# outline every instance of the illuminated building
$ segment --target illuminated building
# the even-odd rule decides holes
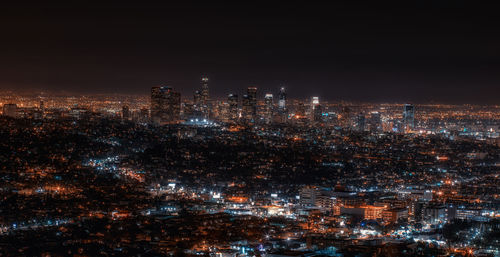
[[[319,105],[319,97],[315,96],[316,97],[311,97],[310,106],[310,108],[308,110],[309,117],[313,122],[315,119],[315,110],[318,105]]]
[[[415,116],[414,118],[415,112],[414,105],[410,104],[406,104],[404,105],[403,114],[403,122],[405,131],[413,130],[415,125]]]
[[[196,90],[193,97],[194,108],[197,110],[200,110],[202,107],[202,96],[200,91]]]
[[[40,100],[39,108],[42,113],[42,116],[45,112],[45,105],[43,100]]]
[[[443,223],[446,222],[447,218],[447,210],[445,206],[443,205],[436,204],[434,205],[430,205],[426,207],[423,211],[423,217],[426,222],[433,224]]]
[[[283,87],[281,87],[280,90],[278,97],[278,108],[280,112],[284,112],[286,108],[286,97],[285,88]]]
[[[122,108],[122,119],[126,120],[130,119],[130,110],[128,106],[126,105],[125,104]]]
[[[375,132],[380,131],[382,128],[381,120],[381,116],[379,112],[373,112],[370,114],[369,125],[370,131]]]
[[[323,110],[322,106],[318,104],[318,106],[317,104],[313,110],[313,121],[316,122],[322,122],[323,120]]]
[[[257,88],[255,87],[248,87],[247,92],[247,94],[243,96],[242,103],[242,115],[244,119],[248,122],[254,122],[256,117],[257,111],[257,101],[256,96]]]
[[[408,209],[404,208],[392,208],[394,209],[384,210],[383,213],[382,212],[384,222],[392,224],[392,223],[396,223],[399,220],[407,220],[408,218]]]
[[[210,100],[208,82],[209,81],[208,77],[202,77],[201,80],[201,90],[197,90],[194,92],[193,99],[193,115],[187,115],[191,117],[208,118],[210,115],[210,109],[211,111]]]
[[[319,97],[312,97],[311,102],[311,107],[313,111],[317,105],[318,107],[319,103]]]
[[[320,194],[319,188],[314,186],[307,186],[302,188],[301,187],[299,194],[300,199],[299,199],[301,207],[302,206],[308,206],[310,207],[315,205],[316,201],[316,199]]]
[[[377,219],[381,219],[382,217],[383,211],[387,208],[384,206],[363,206],[365,210],[364,217],[365,219],[372,220]]]
[[[365,129],[365,115],[361,113],[359,115],[358,113],[356,124],[356,130],[359,131],[364,131]]]
[[[209,81],[208,77],[202,77],[201,82],[201,86],[200,101],[201,101],[199,110],[201,111],[204,118],[209,118],[211,109],[209,92],[208,81]]]
[[[206,106],[208,103],[210,99],[209,96],[209,92],[208,81],[209,81],[208,77],[203,77],[201,80],[202,87],[201,94],[201,98],[202,104]]]
[[[281,87],[278,96],[278,115],[276,116],[277,120],[275,121],[282,123],[286,122],[288,117],[287,117],[286,98],[285,88],[283,87]]]
[[[149,109],[145,108],[141,108],[143,109],[140,109],[139,114],[138,121],[141,122],[148,122],[149,120]]]
[[[273,109],[273,95],[269,93],[265,95],[265,104],[264,109],[265,107],[264,114],[264,119],[266,123],[270,123],[272,121]]]
[[[182,108],[183,112],[182,115],[183,119],[189,119],[193,117],[195,117],[195,111],[194,109],[195,105],[187,103],[184,103]]]
[[[15,118],[18,117],[18,109],[16,104],[4,104],[3,107],[3,114],[4,116],[13,117]]]
[[[180,118],[180,114],[181,98],[180,93],[176,92],[170,87],[166,86],[160,87],[153,87],[151,91],[151,118],[154,123],[168,123],[177,122]]]
[[[363,206],[355,207],[341,207],[340,213],[345,214],[349,214],[355,216],[357,216],[363,219],[371,220],[382,219],[384,210],[388,209],[386,208],[388,207],[383,206],[361,205]]]
[[[238,113],[238,95],[236,94],[229,94],[228,97],[228,109],[229,107],[228,113],[230,120],[235,121],[237,120],[239,116]]]

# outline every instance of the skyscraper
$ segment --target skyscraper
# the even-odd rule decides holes
[[[125,106],[122,106],[122,119],[125,120],[129,120],[130,118],[130,110],[128,106],[127,105],[123,105]]]
[[[281,87],[280,90],[278,97],[278,107],[280,111],[280,112],[285,110],[286,108],[286,97],[285,88],[283,87]]]
[[[209,78],[207,77],[202,77],[201,82],[202,86],[201,95],[201,100],[203,105],[207,106],[210,99],[209,94],[209,89],[208,84]]]
[[[201,91],[195,91],[194,98],[194,108],[195,112],[197,112],[204,118],[209,118],[212,107],[211,109],[211,104],[210,100],[208,83],[209,79],[208,77],[202,77],[201,80]]]
[[[237,121],[238,117],[239,117],[238,112],[238,95],[236,94],[229,94],[228,97],[228,104],[229,104],[228,108],[229,108],[228,112],[230,120],[235,121]]]
[[[165,86],[160,87],[152,87],[151,94],[151,117],[154,123],[169,123],[176,122],[180,119],[180,115],[181,97],[179,92],[175,92],[171,87]]]
[[[18,117],[18,109],[16,104],[4,104],[3,107],[3,114],[4,116],[13,117],[15,118]]]
[[[243,118],[248,122],[254,122],[256,117],[257,111],[257,100],[256,96],[257,92],[257,88],[255,87],[248,87],[247,90],[247,94],[243,96],[242,103],[242,108]]]
[[[316,96],[311,98],[310,109],[308,110],[309,116],[310,119],[313,120],[315,119],[314,114],[315,116],[315,110],[318,105],[319,107],[319,97]]]
[[[200,91],[198,90],[196,90],[193,97],[193,101],[194,107],[196,110],[200,110],[202,107],[202,95]]]
[[[321,123],[323,120],[323,109],[321,105],[319,104],[318,104],[314,106],[313,113],[312,112],[313,121],[317,123]]]
[[[265,96],[264,116],[264,121],[269,124],[270,122],[271,124],[273,113],[273,94],[267,93]]]
[[[356,130],[361,132],[365,130],[365,123],[366,119],[364,114],[360,113],[359,113],[357,117],[356,126]]]
[[[43,100],[40,100],[39,108],[43,115],[45,112],[45,105]]]
[[[403,122],[404,130],[406,131],[410,131],[414,129],[415,125],[415,112],[414,105],[412,104],[406,104],[404,105],[403,114]]]
[[[314,111],[315,107],[319,105],[319,97],[312,97],[311,100],[311,106]]]
[[[278,96],[278,120],[283,123],[286,122],[288,117],[287,116],[286,95],[285,88],[283,87],[281,87]]]
[[[370,117],[369,123],[370,131],[375,132],[380,131],[382,128],[381,118],[381,114],[378,112],[371,112]]]

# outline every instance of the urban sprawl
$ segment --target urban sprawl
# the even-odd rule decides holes
[[[286,87],[277,87],[275,92],[260,92],[257,87],[249,87],[244,94],[232,93],[224,99],[210,98],[208,77],[203,77],[193,96],[185,97],[170,86],[153,87],[147,96],[123,95],[97,95],[65,96],[45,93],[21,94],[4,91],[0,97],[3,114],[0,120],[0,256],[210,256],[214,257],[253,256],[285,257],[290,256],[500,256],[500,106],[431,104],[326,102],[318,95],[305,99],[288,99]]]

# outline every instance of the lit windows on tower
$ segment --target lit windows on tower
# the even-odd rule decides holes
[[[272,120],[273,110],[273,94],[267,93],[265,96],[264,116],[264,121],[269,124]]]
[[[229,107],[228,113],[230,120],[235,121],[237,120],[239,116],[238,113],[238,95],[236,94],[229,94],[228,97],[228,109]]]
[[[415,127],[415,109],[413,104],[406,104],[404,105],[403,114],[403,120],[404,130],[406,131],[410,131],[414,129]]]
[[[281,87],[280,90],[278,97],[278,107],[280,111],[284,111],[286,108],[286,97],[285,88],[283,87]]]
[[[168,123],[177,122],[180,118],[181,96],[179,92],[175,92],[172,87],[164,86],[159,87],[152,87],[151,92],[151,117],[154,123]]]
[[[257,88],[255,87],[248,87],[247,92],[247,94],[243,96],[242,101],[242,115],[244,119],[248,122],[254,122],[256,117],[257,111],[257,100],[256,96],[257,92]]]

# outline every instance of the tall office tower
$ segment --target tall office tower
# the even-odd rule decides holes
[[[165,86],[160,87],[153,87],[151,91],[151,117],[153,122],[158,123],[170,123],[177,122],[180,118],[181,97],[179,92],[175,92],[171,87]]]
[[[4,104],[3,107],[3,114],[4,116],[13,117],[15,118],[18,117],[18,109],[16,104]]]
[[[310,107],[307,112],[308,113],[308,117],[312,120],[314,120],[314,115],[315,109],[319,104],[319,97],[313,97],[311,98]]]
[[[383,130],[382,129],[381,116],[382,115],[378,112],[371,112],[370,117],[369,123],[370,129],[370,131],[374,132]]]
[[[322,106],[318,104],[314,108],[312,118],[313,116],[313,121],[317,123],[323,121],[323,110]]]
[[[294,101],[292,105],[289,105],[293,107],[294,111],[294,112],[297,117],[302,119],[306,117],[306,114],[307,108],[303,101]]]
[[[286,108],[286,97],[285,88],[283,87],[281,87],[280,90],[278,97],[278,108],[280,112],[284,112],[284,111]]]
[[[267,93],[265,96],[264,116],[264,120],[267,124],[271,123],[273,115],[273,94]]]
[[[311,100],[311,107],[313,111],[317,105],[318,107],[319,103],[319,97],[312,97]]]
[[[201,92],[197,90],[198,91],[195,91],[193,98],[193,102],[195,110],[200,110],[202,107],[202,96]]]
[[[229,94],[228,97],[228,105],[229,103],[228,109],[229,107],[228,113],[230,120],[235,121],[237,121],[238,117],[239,117],[238,112],[238,95],[236,94]]]
[[[122,108],[122,119],[125,120],[129,120],[130,118],[130,110],[128,106],[126,105],[125,104]]]
[[[346,106],[342,104],[342,105],[339,106],[340,110],[339,125],[340,125],[345,128],[349,128],[353,127],[353,123],[357,122],[356,121],[351,109],[349,106]]]
[[[44,101],[42,100],[40,100],[39,108],[43,115],[45,112],[45,108]]]
[[[281,87],[278,96],[278,110],[277,121],[283,123],[285,123],[286,122],[288,117],[287,113],[286,96],[285,87]]]
[[[144,123],[148,122],[149,120],[149,109],[145,108],[141,108],[139,112],[139,114],[138,121]]]
[[[257,88],[255,87],[248,87],[247,92],[247,94],[243,96],[242,102],[242,106],[243,118],[248,122],[254,122],[256,117],[257,111],[257,97],[256,99]]]
[[[243,120],[249,122],[247,121],[251,120],[251,104],[250,97],[246,94],[242,96],[242,105],[241,103],[242,108],[241,112],[241,116]]]
[[[209,99],[210,101],[209,92],[208,81],[209,81],[208,77],[202,77],[201,82],[202,86],[201,95],[201,100],[203,105],[208,105]]]
[[[192,104],[185,103],[183,107],[183,119],[190,119],[197,116],[195,114],[196,112],[194,108],[195,106]]]
[[[365,115],[361,113],[359,115],[358,113],[356,124],[356,130],[361,132],[365,130]]]
[[[404,105],[403,114],[403,122],[404,130],[406,131],[410,131],[414,129],[415,125],[415,112],[414,105],[412,104],[406,104]]]

